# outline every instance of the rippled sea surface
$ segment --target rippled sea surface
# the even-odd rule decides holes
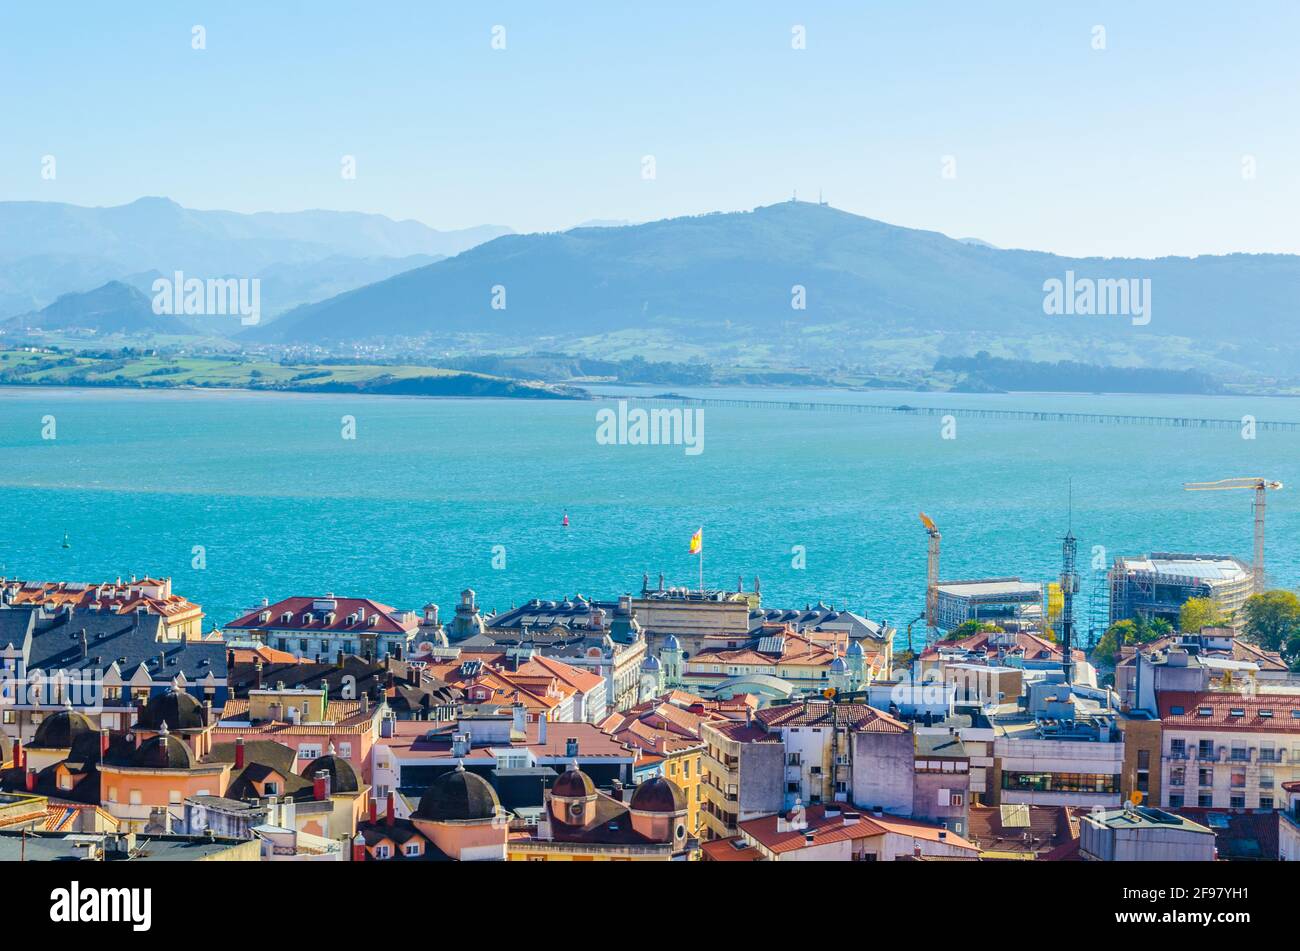
[[[610,597],[639,588],[643,571],[677,584],[697,584],[697,561],[686,553],[690,534],[703,525],[705,584],[732,588],[760,576],[766,606],[797,606],[820,600],[904,625],[923,608],[926,538],[916,512],[932,515],[943,533],[943,578],[1019,575],[1039,580],[1059,573],[1060,539],[1067,527],[1070,480],[1086,607],[1094,563],[1151,550],[1222,552],[1250,557],[1252,492],[1183,492],[1182,482],[1262,475],[1288,484],[1270,497],[1268,562],[1271,581],[1293,587],[1300,581],[1300,433],[1260,432],[1250,441],[1238,429],[1193,429],[958,418],[955,439],[942,439],[941,418],[722,407],[705,407],[704,452],[689,456],[681,446],[600,445],[596,439],[598,403],[398,398],[207,392],[0,388],[0,574],[30,578],[97,580],[133,575],[171,575],[176,589],[205,607],[209,626],[226,622],[260,599],[333,591],[414,609],[433,599],[448,613],[462,587],[475,587],[484,609],[503,609],[529,598]],[[1300,420],[1300,402],[1278,398],[1106,396],[1039,394],[981,396],[769,390],[707,391],[705,396],[1176,416]],[[355,417],[356,439],[342,438],[346,416]],[[54,416],[56,439],[41,438],[47,416]],[[805,551],[805,568],[795,568],[796,545]],[[193,567],[199,545],[207,567]]]

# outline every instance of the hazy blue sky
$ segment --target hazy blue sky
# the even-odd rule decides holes
[[[418,219],[440,229],[496,222],[524,230],[560,229],[590,218],[646,219],[713,210],[744,209],[823,189],[831,205],[895,223],[1071,254],[1144,255],[1300,250],[1300,2],[870,2],[702,3],[186,2],[52,4],[6,0],[0,7],[0,198],[113,204],[163,194],[191,207],[241,210],[352,209]],[[57,179],[41,180],[41,158],[56,156]],[[190,48],[194,24],[206,27],[206,50]],[[643,155],[656,157],[656,180],[641,179]],[[356,180],[340,176],[343,155],[356,156]],[[795,24],[806,26],[806,50],[790,48]],[[506,50],[491,49],[492,27],[505,26]],[[956,179],[941,177],[943,156],[956,157]],[[1106,29],[1106,50],[1091,48],[1096,24]],[[1246,154],[1258,162],[1255,179],[1241,174]]]

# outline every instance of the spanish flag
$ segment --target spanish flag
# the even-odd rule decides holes
[[[693,534],[690,540],[689,553],[693,555],[701,552],[702,548],[702,527]]]

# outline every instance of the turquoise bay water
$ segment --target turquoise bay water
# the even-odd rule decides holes
[[[203,605],[211,623],[224,623],[260,599],[325,592],[368,596],[414,610],[433,599],[448,613],[460,589],[474,586],[487,610],[535,597],[614,596],[663,571],[670,583],[695,585],[698,567],[686,547],[693,530],[704,525],[706,584],[729,587],[760,574],[765,605],[794,606],[821,599],[903,625],[923,608],[926,538],[915,513],[925,510],[943,531],[943,577],[1056,575],[1067,514],[1066,479],[1071,478],[1085,594],[1093,546],[1105,546],[1107,558],[1157,549],[1225,552],[1250,557],[1251,492],[1187,493],[1180,483],[1260,474],[1288,484],[1269,498],[1270,579],[1292,587],[1299,583],[1300,434],[1261,433],[1251,442],[1234,430],[1197,430],[959,419],[956,440],[940,439],[941,419],[710,407],[705,410],[705,451],[688,457],[680,446],[599,446],[595,438],[598,404],[206,392],[0,388],[0,575],[91,580],[136,574],[171,575],[177,590]],[[1300,403],[1283,399],[1030,395],[971,396],[800,391],[706,391],[697,395],[952,406],[1300,420]],[[356,417],[356,440],[340,438],[344,415]],[[806,548],[806,569],[792,569],[792,545]],[[40,438],[45,415],[55,416],[57,439]],[[193,545],[205,547],[206,569],[191,567]],[[505,546],[506,568],[492,568],[495,545]]]

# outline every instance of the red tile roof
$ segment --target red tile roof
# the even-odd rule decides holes
[[[1300,733],[1300,694],[1259,694],[1251,696],[1219,692],[1164,692],[1158,695],[1159,716],[1165,729],[1173,728],[1262,733]],[[1208,715],[1200,715],[1203,708]],[[1234,711],[1240,711],[1242,715],[1234,715]],[[1180,707],[1181,713],[1173,712]]]
[[[701,844],[701,851],[706,861],[736,862],[745,862],[760,861],[762,857],[760,852],[752,846],[744,845],[742,840],[738,837],[728,837],[730,838],[710,840]],[[736,847],[739,842],[741,847]]]
[[[368,632],[377,633],[406,633],[416,631],[419,625],[418,616],[401,617],[393,607],[365,598],[327,597],[323,596],[286,598],[271,605],[256,608],[226,625],[227,630],[267,630],[364,634]],[[325,624],[326,611],[312,610],[313,602],[327,600],[335,602],[333,623]],[[311,621],[304,621],[304,614],[310,612],[312,616]],[[285,613],[292,615],[287,623],[281,619]],[[269,612],[269,620],[261,621],[261,615]],[[355,615],[360,618],[354,622],[348,622]],[[370,619],[376,615],[378,619],[373,625]]]
[[[884,733],[905,733],[910,729],[905,723],[865,704],[839,703],[811,701],[771,707],[758,711],[755,717],[769,728],[780,728],[831,725],[846,727],[859,732]]]
[[[1042,660],[1054,659],[1059,660],[1062,655],[1061,646],[1040,635],[1027,632],[1015,632],[1011,634],[991,632],[979,632],[968,637],[953,641],[941,641],[927,648],[920,655],[922,659],[928,659],[938,656],[941,649],[948,650],[954,649],[972,651],[986,648],[991,656],[998,653],[1023,653],[1026,658]],[[1014,643],[1006,647],[990,646],[989,641],[992,637],[1005,638],[1009,636],[1014,637]],[[1077,660],[1086,661],[1086,654],[1081,650],[1075,648],[1072,652]]]
[[[780,854],[834,842],[869,838],[891,833],[934,842],[942,841],[951,846],[977,852],[977,847],[963,838],[938,826],[910,819],[854,813],[859,816],[856,822],[846,823],[843,810],[828,818],[825,806],[818,805],[806,808],[807,829],[778,831],[780,817],[775,815],[741,822],[739,827],[743,833],[773,853]],[[806,839],[810,832],[813,840],[810,844]]]

